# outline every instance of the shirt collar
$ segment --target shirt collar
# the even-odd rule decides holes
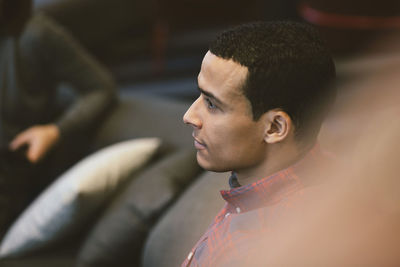
[[[293,165],[274,174],[247,185],[241,186],[237,180],[235,173],[232,172],[229,181],[231,188],[230,190],[221,190],[220,192],[223,198],[230,204],[243,212],[251,210],[277,202],[291,193],[304,187],[300,177],[298,176],[298,172],[304,168],[307,161],[312,163],[321,158],[323,155],[318,144],[317,143],[303,158]]]
[[[232,172],[229,178],[229,185],[231,189],[232,189],[236,188],[241,187],[240,183],[239,183],[235,172]]]

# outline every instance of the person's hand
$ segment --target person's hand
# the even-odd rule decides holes
[[[51,149],[58,141],[60,137],[60,132],[58,127],[54,124],[50,124],[46,125],[39,125],[33,126],[27,129],[20,133],[11,141],[10,146],[11,151],[15,151],[22,147],[22,146],[27,145],[26,157],[30,162],[35,163],[42,159]]]

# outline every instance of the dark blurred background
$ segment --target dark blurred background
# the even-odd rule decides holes
[[[250,21],[261,20],[305,20],[317,26],[338,60],[373,51],[378,53],[389,54],[398,49],[394,42],[382,42],[377,45],[377,40],[383,40],[389,35],[397,34],[400,28],[399,15],[399,0],[357,0],[353,1],[337,0],[275,0],[271,1],[261,0],[221,0],[217,1],[207,0],[155,0],[143,1],[121,0],[34,0],[35,11],[44,11],[63,25],[95,56],[111,70],[121,90],[135,90],[180,98],[190,98],[197,93],[195,90],[196,76],[199,70],[202,58],[208,48],[208,44],[218,32],[230,26]],[[342,62],[339,62],[339,77],[341,73]]]
[[[151,90],[168,91],[168,83],[163,83],[167,88],[159,88],[153,84],[151,89],[143,83],[149,82],[179,79],[184,82],[186,78],[195,83],[195,78],[200,67],[202,57],[208,49],[208,44],[218,32],[230,26],[248,21],[261,20],[288,19],[297,19],[296,8],[296,1],[292,0],[267,1],[261,0],[249,0],[245,2],[237,0],[204,1],[182,0],[155,0],[143,1],[121,0],[34,0],[35,10],[41,10],[54,18],[72,32],[79,41],[103,63],[110,68],[116,79],[118,84],[125,88],[135,89],[134,83],[140,83],[143,90]],[[177,92],[181,86],[175,84]],[[169,88],[171,94],[174,90]]]

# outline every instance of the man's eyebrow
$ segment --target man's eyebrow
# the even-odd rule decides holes
[[[210,98],[214,99],[217,102],[222,105],[224,103],[220,100],[210,92],[208,92],[203,89],[199,87],[198,86],[198,90],[203,94]]]

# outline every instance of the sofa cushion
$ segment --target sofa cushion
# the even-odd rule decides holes
[[[229,173],[215,173],[207,172],[199,178],[192,184],[169,210],[164,215],[151,232],[146,242],[142,261],[144,267],[161,266],[165,267],[180,266],[192,248],[202,235],[222,207],[224,202],[220,194],[219,190],[229,188],[228,181]]]
[[[188,148],[193,147],[193,139],[191,135],[192,129],[181,121],[183,116],[190,104],[183,102],[179,102],[154,96],[143,95],[133,92],[125,92],[120,94],[120,101],[113,111],[106,119],[99,129],[94,141],[94,145],[95,149],[124,140],[132,138],[141,138],[150,136],[160,138],[163,142],[164,148],[172,148],[172,150],[183,147]]]
[[[178,151],[160,160],[131,180],[129,184],[114,200],[87,237],[80,251],[78,258],[78,266],[139,266],[142,245],[150,227],[158,216],[185,187],[190,182],[198,175],[201,170],[196,161],[196,154],[194,149],[187,149]]]
[[[131,173],[145,165],[155,153],[160,145],[160,140],[156,138],[148,138],[127,141],[116,144],[101,150],[79,162],[48,187],[20,216],[7,232],[0,246],[0,257],[10,257],[33,251],[51,244],[55,241],[68,236],[75,232],[87,222],[113,193],[121,186]]]

